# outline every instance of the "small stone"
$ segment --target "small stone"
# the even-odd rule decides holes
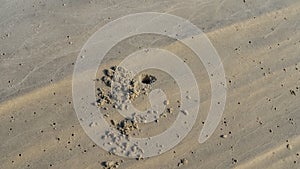
[[[145,84],[152,84],[153,83],[158,79],[154,76],[150,75],[146,74],[147,75],[142,75],[141,80],[142,83]]]
[[[296,96],[296,94],[294,90],[290,90],[291,95],[292,95]]]
[[[93,123],[89,123],[91,124],[88,126],[93,127],[97,126],[97,123],[95,122],[91,122]]]
[[[178,167],[185,165],[189,164],[188,163],[188,160],[184,158],[183,160],[182,158],[178,164]]]
[[[107,161],[102,163],[105,169],[114,169],[119,167],[119,163],[114,161]]]
[[[164,103],[164,105],[169,105],[169,100],[165,100]]]
[[[188,160],[187,159],[183,159],[182,161],[183,165],[184,165],[188,164]]]
[[[188,115],[188,111],[187,110],[183,110],[181,111],[184,115]]]
[[[111,87],[112,81],[110,77],[104,76],[103,75],[102,80],[106,85],[106,86]]]
[[[117,124],[115,120],[111,120],[111,124],[114,126]]]
[[[163,118],[161,117],[166,118],[167,116],[167,114],[164,113],[160,115],[160,118]]]
[[[105,69],[104,72],[106,76],[113,77],[115,72],[113,71],[115,70],[109,69]]]
[[[220,136],[222,137],[220,138],[224,138],[224,139],[228,137],[229,136],[225,134]]]
[[[232,159],[232,164],[235,164],[239,161],[237,159],[233,158]]]
[[[173,108],[167,108],[167,112],[171,114],[172,112],[173,114]]]
[[[286,149],[292,150],[292,146],[289,144],[288,143],[286,147],[288,148]]]

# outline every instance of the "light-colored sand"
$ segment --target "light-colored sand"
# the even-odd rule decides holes
[[[196,1],[152,1],[140,2],[132,0],[126,1],[61,1],[57,2],[43,1],[9,1],[2,0],[0,8],[0,53],[4,53],[0,58],[0,169],[45,168],[101,168],[101,162],[112,160],[117,161],[123,160],[119,168],[177,168],[181,159],[187,159],[188,163],[178,168],[216,168],[220,169],[227,168],[247,169],[260,168],[300,168],[300,103],[300,4],[299,0],[245,1],[228,0]],[[124,57],[141,46],[146,46],[149,42],[167,49],[187,58],[187,62],[196,73],[201,96],[201,108],[197,121],[193,129],[183,141],[173,149],[159,156],[139,161],[110,155],[92,142],[83,131],[76,117],[72,103],[72,77],[73,65],[81,48],[88,38],[102,26],[110,21],[127,14],[146,11],[166,12],[186,18],[204,31],[218,52],[223,62],[228,83],[226,108],[221,122],[211,138],[203,144],[199,144],[197,140],[210,104],[210,93],[208,76],[203,66],[196,61],[191,53],[177,43],[168,44],[169,40],[149,37],[144,39],[134,38],[129,40],[110,52],[108,58],[102,68],[119,63],[118,57]],[[149,134],[166,129],[170,122],[166,121],[154,126],[153,130],[143,132]],[[174,83],[163,79],[160,83],[169,86]],[[175,87],[170,89],[175,98],[178,94]],[[292,95],[290,90],[294,90],[296,95]],[[219,137],[227,134],[226,138]]]

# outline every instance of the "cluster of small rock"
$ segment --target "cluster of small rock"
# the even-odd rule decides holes
[[[106,86],[111,89],[107,91],[98,88],[97,101],[97,106],[104,108],[109,104],[114,108],[120,110],[128,110],[128,105],[136,98],[142,95],[148,95],[151,90],[153,83],[157,81],[156,77],[148,74],[143,74],[139,76],[138,80],[134,80],[134,74],[126,69],[121,67],[114,66],[104,70],[104,75],[101,79]],[[143,159],[144,150],[136,143],[130,142],[130,133],[135,130],[139,130],[138,123],[147,121],[145,120],[148,118],[143,116],[149,116],[153,114],[157,118],[154,122],[158,122],[158,118],[159,118],[166,117],[166,113],[161,114],[159,115],[157,111],[153,110],[149,110],[146,115],[141,115],[138,113],[132,112],[132,117],[126,117],[120,121],[110,120],[112,125],[115,130],[113,131],[108,131],[101,137],[104,141],[104,145],[108,146],[110,154],[121,154],[125,155],[129,157],[135,157],[138,159]],[[104,165],[107,168],[116,168],[119,164],[115,165],[115,163],[108,163]],[[173,113],[173,109],[169,107],[166,110],[167,113]],[[164,104],[165,106],[169,105],[169,101],[165,99]],[[186,160],[184,160],[182,164],[186,164]],[[108,117],[107,113],[104,117]],[[186,114],[189,112],[182,112]]]
[[[127,105],[140,95],[143,94],[147,95],[151,88],[151,84],[156,81],[155,77],[151,75],[142,75],[138,82],[136,79],[135,81],[133,73],[121,67],[114,66],[104,70],[104,75],[101,79],[107,87],[111,88],[111,90],[106,92],[98,87],[97,92],[98,90],[97,98],[98,96],[97,105],[102,108],[105,104],[109,104],[113,106],[113,108],[121,110],[127,109]],[[130,142],[129,134],[134,130],[138,129],[139,116],[137,115],[130,118],[125,118],[118,122],[114,120],[111,120],[111,123],[118,132],[107,131],[102,137],[106,144],[110,146],[111,148],[109,152],[113,154],[124,154],[129,157],[132,156],[142,158],[143,150],[136,144]],[[115,168],[119,165],[111,162],[104,165],[107,168]]]
[[[155,77],[151,75],[143,75],[143,76],[140,82],[134,79],[134,77],[133,73],[121,67],[114,66],[109,69],[105,69],[104,72],[104,76],[100,79],[104,82],[106,86],[111,87],[111,89],[106,95],[100,88],[98,95],[99,99],[97,102],[99,106],[103,106],[105,103],[112,104],[114,108],[122,110],[127,109],[128,109],[128,104],[129,104],[136,98],[140,95],[143,94],[147,95],[148,93],[151,89],[151,84],[156,81]]]
[[[119,162],[111,161],[106,161],[102,163],[102,164],[104,168],[105,169],[115,169],[119,167],[120,163]]]
[[[122,134],[126,135],[127,137],[129,134],[129,132],[135,130],[133,129],[138,129],[138,125],[137,122],[131,119],[125,119],[121,121],[117,124],[116,128],[117,126],[117,128],[121,133]]]
[[[127,135],[117,132],[112,131],[108,131],[100,138],[103,139],[105,143],[103,145],[107,147],[107,146],[111,148],[108,150],[110,154],[122,154],[129,157],[135,157],[142,158],[142,153],[143,155],[144,151],[138,144],[139,143],[134,143],[130,142],[130,137]]]

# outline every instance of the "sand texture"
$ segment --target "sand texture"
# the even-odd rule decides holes
[[[172,0],[159,1],[151,0],[142,1],[132,0],[117,1],[97,0],[85,1],[81,0],[45,1],[28,0],[24,1],[10,0],[0,0],[0,169],[43,169],[47,168],[60,169],[102,169],[107,161],[119,162],[118,168],[169,169],[177,168],[200,169],[300,169],[300,18],[300,0],[188,0],[184,1]],[[96,145],[86,134],[80,124],[73,107],[72,92],[72,76],[74,65],[83,45],[94,32],[111,21],[128,14],[148,11],[169,13],[187,19],[201,29],[207,36],[219,54],[224,67],[227,83],[227,98],[226,107],[221,121],[213,135],[203,144],[198,144],[198,138],[209,109],[211,97],[209,77],[203,65],[191,52],[182,45],[169,38],[152,35],[132,37],[119,44],[110,51],[99,68],[99,77],[103,76],[102,70],[118,64],[129,54],[141,48],[160,47],[171,51],[184,58],[195,74],[198,83],[201,99],[199,115],[192,130],[182,142],[166,153],[153,157],[139,160],[112,155]],[[179,95],[178,88],[166,73],[149,71],[157,77],[156,86],[166,90],[170,98],[170,105],[176,108]],[[140,137],[158,134],[165,130],[171,125],[177,114],[175,113],[162,118],[158,122],[139,127],[143,128]],[[150,104],[144,95],[133,104],[140,109],[144,109]],[[108,108],[108,113],[114,109]],[[100,86],[104,84],[100,81]]]

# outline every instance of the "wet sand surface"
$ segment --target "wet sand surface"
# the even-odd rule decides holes
[[[121,163],[118,168],[196,168],[214,168],[218,169],[229,168],[245,169],[249,168],[300,168],[300,96],[300,2],[296,0],[242,1],[229,0],[147,1],[77,1],[15,1],[1,0],[0,5],[0,124],[0,168],[10,169],[39,168],[102,168],[102,162],[113,160]],[[109,52],[100,69],[119,64],[121,58],[142,47],[161,46],[182,56],[195,72],[201,97],[200,112],[193,129],[181,143],[171,150],[159,156],[138,160],[111,155],[97,145],[87,136],[79,123],[73,107],[72,92],[72,74],[77,57],[82,47],[89,37],[106,23],[128,14],[147,11],[164,12],[179,16],[189,20],[206,34],[222,59],[227,81],[227,101],[222,120],[214,134],[203,144],[198,143],[199,132],[203,126],[210,104],[210,85],[207,73],[200,61],[195,59],[192,53],[177,43],[163,37],[148,35],[144,38],[136,37],[127,40]],[[158,123],[151,129],[143,130],[143,134],[155,133],[167,129],[171,122],[166,120]],[[163,86],[171,86],[174,82],[161,77],[157,82]],[[175,98],[179,95],[176,86],[168,88]],[[137,105],[146,107],[147,103],[137,99]]]

